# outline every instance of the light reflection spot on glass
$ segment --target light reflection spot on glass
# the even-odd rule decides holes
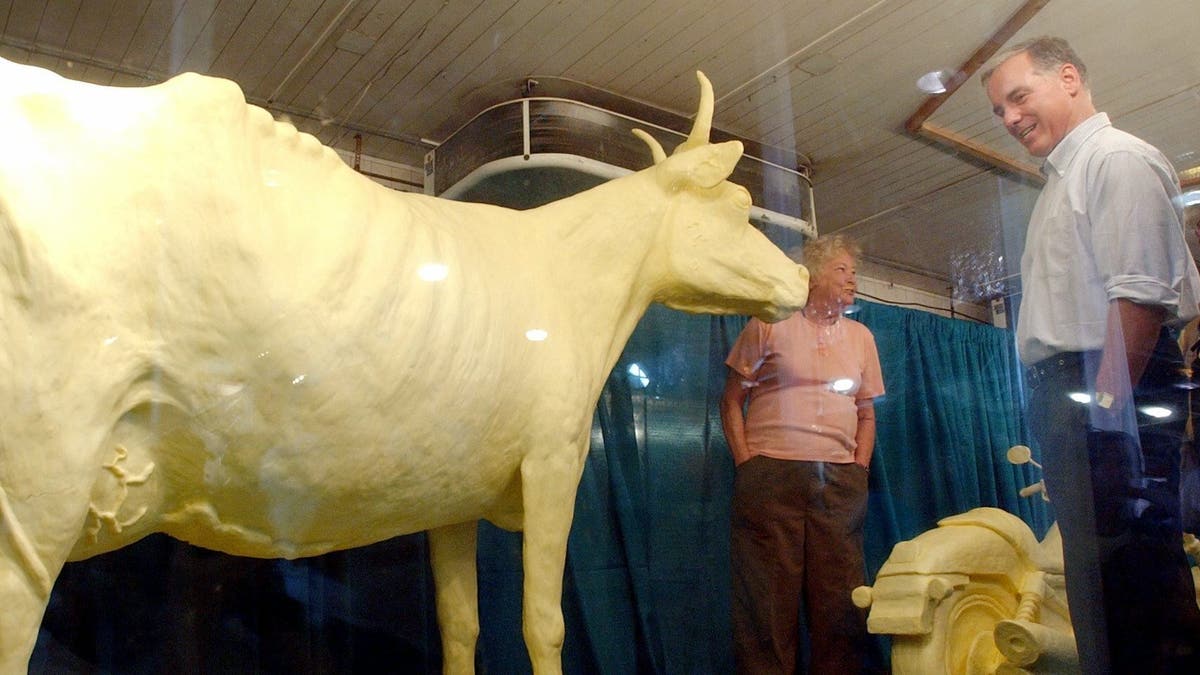
[[[1172,410],[1168,408],[1160,406],[1148,406],[1141,408],[1141,412],[1151,417],[1160,419],[1170,417],[1172,414]]]
[[[854,384],[853,380],[849,378],[840,378],[831,382],[830,386],[833,391],[839,393],[847,393],[853,388]]]
[[[646,388],[650,381],[648,375],[640,365],[636,363],[630,365],[627,371],[630,376],[632,383],[641,388]]]
[[[838,380],[829,383],[829,389],[840,394],[845,394],[854,388],[854,381],[847,377],[839,377]]]
[[[427,263],[418,267],[417,274],[422,280],[432,282],[437,281],[441,281],[447,278],[448,274],[448,268],[445,264],[437,263]]]
[[[1068,394],[1068,395],[1071,400],[1081,404],[1089,404],[1093,398],[1089,394],[1082,392],[1073,392]]]
[[[103,341],[106,346],[114,344],[118,341],[118,336],[110,336]]]
[[[545,341],[548,337],[548,332],[543,329],[528,329],[525,334],[526,339],[533,342],[538,342]]]
[[[292,380],[292,385],[300,385],[305,379],[306,377],[303,373]]]

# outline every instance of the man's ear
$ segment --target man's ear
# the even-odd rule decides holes
[[[1082,79],[1078,70],[1073,64],[1067,63],[1060,66],[1059,75],[1060,81],[1068,93],[1073,96],[1079,93],[1083,88],[1083,84]]]

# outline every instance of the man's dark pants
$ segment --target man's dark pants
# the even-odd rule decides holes
[[[1029,420],[1044,460],[1047,488],[1063,538],[1068,599],[1083,673],[1200,673],[1200,613],[1182,541],[1179,499],[1179,464],[1188,404],[1181,353],[1170,332],[1164,330],[1155,354],[1134,391],[1138,438],[1127,432],[1097,429],[1090,424],[1089,407],[1069,398],[1070,392],[1089,392],[1098,353],[1061,354],[1036,364],[1029,372]],[[1166,418],[1140,412],[1152,405],[1172,412]]]

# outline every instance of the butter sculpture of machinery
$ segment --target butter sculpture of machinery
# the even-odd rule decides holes
[[[898,675],[974,675],[1067,674],[1080,672],[1065,583],[1062,536],[1054,523],[1039,541],[1025,521],[999,508],[982,507],[939,520],[936,527],[897,545],[878,572],[873,586],[856,588],[853,599],[859,607],[869,608],[868,631],[892,637],[892,669]],[[1007,451],[1008,460],[1014,464],[1035,463],[1027,446],[1017,445]],[[1194,559],[1200,559],[1200,543],[1189,533],[1184,537],[1183,548]],[[1021,496],[1039,495],[1048,500],[1042,480],[1021,490]],[[1200,582],[1200,569],[1192,566],[1192,576]]]
[[[597,396],[638,319],[652,301],[689,312],[742,313],[776,321],[805,304],[808,275],[748,223],[748,191],[726,180],[744,150],[739,142],[708,143],[714,95],[702,74],[699,112],[690,137],[670,156],[646,134],[653,166],[528,212],[393,192],[350,170],[330,149],[251,104],[230,81],[188,74],[145,89],[104,87],[69,81],[43,69],[0,62],[0,388],[0,673],[24,671],[52,586],[64,563],[111,551],[156,532],[233,555],[295,558],[364,545],[405,533],[428,530],[446,672],[472,672],[478,631],[475,553],[477,520],[524,532],[523,632],[535,673],[559,673],[564,627],[560,604],[566,543]]]

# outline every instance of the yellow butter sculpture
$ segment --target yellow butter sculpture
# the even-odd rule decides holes
[[[804,305],[808,276],[748,223],[749,194],[726,180],[743,151],[740,142],[708,143],[714,97],[702,74],[700,111],[690,138],[669,157],[648,135],[654,166],[543,207],[523,212],[390,191],[357,174],[312,137],[248,104],[235,83],[188,73],[149,88],[102,87],[70,81],[44,70],[0,61],[0,571],[0,673],[24,670],[54,580],[65,562],[113,550],[159,530],[200,546],[245,556],[297,558],[372,543],[404,533],[429,529],[446,672],[470,673],[478,630],[475,557],[477,519],[524,532],[524,632],[535,673],[558,673],[564,632],[560,601],[566,543],[597,396],[637,321],[652,301],[689,312],[744,313],[775,321]]]
[[[1029,526],[1017,516],[997,508],[981,507],[939,520],[936,527],[897,544],[876,575],[874,586],[862,586],[854,590],[854,603],[868,611],[868,631],[892,636],[891,664],[894,675],[1068,675],[1081,672],[1068,605],[1062,539],[1056,522],[1039,541]],[[1041,468],[1026,445],[1015,445],[1006,452],[1009,463]],[[1184,550],[1195,559],[1200,559],[1200,545],[1192,534],[1184,535]],[[1021,489],[1021,497],[1037,495],[1049,501],[1043,481]],[[1200,569],[1193,565],[1192,576],[1200,581]]]

